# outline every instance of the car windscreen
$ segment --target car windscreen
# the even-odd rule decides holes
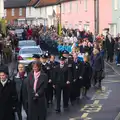
[[[23,41],[19,42],[19,46],[21,47],[22,46],[36,46],[36,43],[34,42],[21,42]]]
[[[28,48],[20,50],[20,54],[41,54],[42,50],[41,52],[40,48]]]

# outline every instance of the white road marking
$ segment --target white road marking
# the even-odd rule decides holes
[[[105,61],[105,62],[108,66],[112,68],[112,69],[116,74],[120,75],[120,74],[116,69],[115,71],[114,67]]]
[[[116,120],[120,120],[120,112],[119,112],[115,119]]]

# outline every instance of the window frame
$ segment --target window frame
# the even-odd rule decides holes
[[[84,9],[86,13],[88,10],[88,0],[84,0]]]
[[[22,16],[23,14],[23,9],[21,8],[19,8],[19,16]]]
[[[11,16],[15,16],[15,9],[13,7],[11,11]]]

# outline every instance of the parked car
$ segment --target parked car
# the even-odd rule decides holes
[[[22,47],[29,46],[37,46],[36,42],[33,40],[24,40],[22,41],[18,41],[18,45],[16,49],[15,47],[15,56],[17,59],[17,56],[19,52],[19,51]]]
[[[34,54],[37,54],[42,55],[43,52],[42,51],[40,47],[38,46],[26,46],[28,47],[23,47],[20,49],[18,57],[17,56],[18,63],[21,63],[25,65],[25,66],[29,66],[27,65],[33,61],[33,59],[32,58]]]
[[[18,40],[22,40],[23,39],[22,34],[24,30],[25,29],[15,29],[15,33],[17,36]]]

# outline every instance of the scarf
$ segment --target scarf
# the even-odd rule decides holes
[[[25,74],[25,72],[19,72],[19,77],[23,79]]]
[[[38,79],[40,75],[40,71],[38,72],[34,72],[34,80],[35,78],[34,85],[34,90],[36,93],[36,90]]]

